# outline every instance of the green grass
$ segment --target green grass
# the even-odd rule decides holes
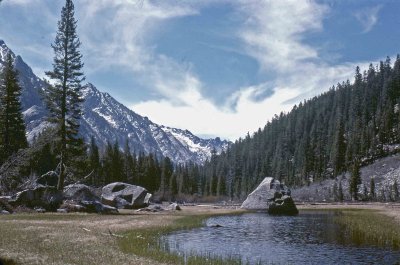
[[[334,217],[335,222],[340,225],[343,232],[343,237],[342,239],[344,243],[349,241],[357,245],[368,245],[386,248],[394,250],[400,250],[400,225],[394,218],[383,214],[378,211],[370,210],[342,210]]]
[[[155,228],[135,230],[125,233],[125,237],[119,240],[119,245],[122,251],[128,253],[132,253],[139,256],[150,258],[159,262],[171,264],[187,264],[191,265],[216,264],[243,264],[240,259],[230,258],[224,258],[216,256],[211,253],[206,254],[206,256],[200,256],[192,255],[186,258],[177,254],[170,253],[163,250],[160,245],[160,239],[162,236],[177,230],[186,230],[202,226],[205,219],[212,215],[202,215],[200,216],[196,215],[194,216],[183,216],[175,221],[173,224]]]

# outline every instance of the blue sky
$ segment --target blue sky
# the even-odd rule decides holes
[[[207,137],[219,136],[227,139],[234,140],[265,125],[272,116],[282,111],[289,111],[297,102],[321,93],[336,83],[353,77],[356,64],[365,69],[370,62],[375,63],[400,52],[400,1],[392,0],[305,1],[261,0],[207,0],[199,1],[181,0],[159,1],[137,0],[74,0],[78,22],[78,33],[81,40],[87,79],[101,90],[107,92],[135,111],[157,123],[189,130],[200,136]],[[56,25],[64,0],[4,0],[0,5],[0,37],[31,66],[37,75],[44,76],[44,71],[51,69],[52,53],[50,46],[55,37]]]

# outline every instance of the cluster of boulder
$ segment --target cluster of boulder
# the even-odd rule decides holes
[[[145,188],[138,186],[120,182],[111,183],[103,187],[101,191],[97,191],[93,188],[83,184],[72,184],[67,186],[61,191],[56,188],[58,180],[58,174],[55,172],[50,172],[37,179],[33,187],[21,191],[10,197],[0,197],[0,214],[12,213],[15,208],[23,207],[33,209],[39,212],[43,212],[47,211],[64,213],[71,212],[81,212],[111,214],[118,213],[118,209],[137,209],[147,207],[152,196]]]
[[[291,196],[291,193],[289,188],[278,180],[271,177],[266,177],[261,183],[253,192],[249,194],[247,198],[242,204],[241,208],[251,210],[267,210],[269,214],[280,215],[298,215],[298,210]]]

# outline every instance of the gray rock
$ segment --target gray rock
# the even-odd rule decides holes
[[[10,214],[10,212],[5,210],[0,210],[0,214],[2,215],[6,215]]]
[[[57,213],[68,213],[67,209],[61,208],[59,209],[57,209]]]
[[[242,204],[241,208],[255,210],[268,210],[268,213],[272,214],[291,215],[297,215],[298,211],[294,202],[290,195],[291,194],[290,190],[285,185],[274,179],[270,177],[266,177],[261,183],[253,192],[249,194],[246,200]]]
[[[35,210],[37,213],[44,213],[47,211],[45,209],[40,207],[36,207]]]
[[[54,171],[50,171],[45,174],[39,177],[36,181],[37,184],[40,185],[46,186],[57,187],[58,181],[58,174]]]
[[[117,208],[106,205],[103,204],[97,201],[81,201],[81,204],[86,208],[86,212],[91,213],[111,214],[116,214],[118,213],[118,209]]]
[[[148,212],[160,212],[166,210],[160,205],[149,205],[148,207],[139,209],[136,211],[141,212],[143,211]]]
[[[293,200],[290,196],[285,195],[281,198],[276,200],[269,205],[268,212],[269,214],[278,215],[296,215],[298,214],[298,210]]]
[[[271,177],[266,177],[253,192],[249,194],[245,201],[242,203],[241,208],[245,209],[258,210],[267,210],[270,202],[274,199],[276,191],[280,191],[281,187],[279,181]]]
[[[181,208],[177,203],[173,203],[171,204],[166,208],[169,210],[170,210],[174,211],[179,210],[180,212]]]
[[[95,194],[91,188],[86,185],[82,184],[72,184],[67,186],[66,186],[63,191],[64,199],[68,200],[72,200],[76,202],[85,201],[100,201],[100,198],[96,195]]]
[[[103,204],[118,208],[132,209],[136,209],[141,208],[148,206],[149,194],[146,189],[142,187],[124,183],[120,182],[116,182],[107,185],[103,187],[102,191],[101,200]],[[147,197],[147,202],[145,201]]]
[[[150,201],[152,197],[152,194],[151,193],[147,193],[144,200],[144,203],[148,205],[150,204]]]
[[[102,204],[100,201],[96,200],[65,200],[64,202],[57,211],[60,212],[60,211],[65,212],[83,212],[90,213],[111,214],[117,214],[118,210],[114,207]]]
[[[13,207],[20,206],[25,206],[31,208],[37,207],[41,207],[48,211],[56,211],[59,207],[63,201],[63,197],[62,192],[57,190],[56,188],[52,187],[40,186],[34,189],[29,189],[19,192],[13,196],[9,202]]]
[[[85,206],[81,205],[75,201],[65,200],[64,202],[57,211],[60,210],[65,210],[65,212],[87,212],[87,210]]]

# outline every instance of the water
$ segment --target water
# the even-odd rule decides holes
[[[358,246],[344,235],[339,226],[332,221],[334,212],[303,212],[297,217],[271,216],[264,213],[250,213],[237,216],[221,216],[208,219],[204,227],[185,231],[178,231],[163,237],[160,242],[166,250],[183,255],[215,256],[220,257],[241,259],[244,263],[255,264],[394,264],[400,261],[400,251],[396,251],[368,246]],[[223,227],[213,227],[218,224]]]

